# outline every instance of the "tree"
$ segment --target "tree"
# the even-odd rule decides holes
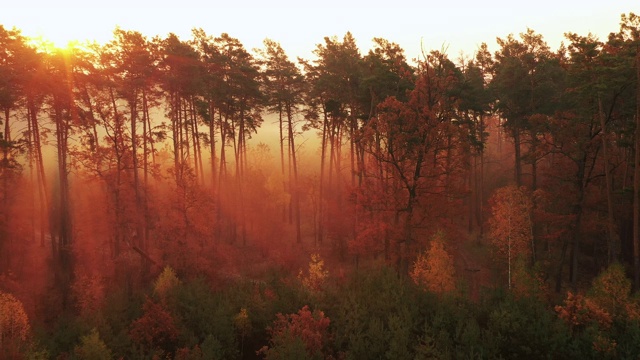
[[[535,244],[532,231],[532,206],[531,201],[525,189],[514,186],[510,186],[498,189],[491,199],[492,207],[492,216],[489,221],[491,239],[500,254],[505,257],[508,267],[508,288],[511,289],[512,285],[512,265],[518,257],[530,258],[535,262]]]
[[[309,263],[308,274],[305,276],[302,270],[300,272],[298,276],[299,278],[307,289],[312,292],[317,292],[322,290],[328,277],[329,273],[324,267],[324,261],[319,254],[311,254],[311,259]]]
[[[295,343],[301,341],[304,346],[305,353],[305,357],[313,359],[318,358],[322,358],[327,355],[327,348],[330,338],[329,328],[330,320],[322,311],[318,310],[312,311],[306,305],[296,313],[284,315],[280,313],[276,314],[276,319],[268,329],[270,336],[270,347],[266,346],[262,348],[259,352],[265,355],[265,359],[287,359],[292,358],[291,350],[295,350]]]
[[[170,356],[176,349],[178,337],[178,331],[173,317],[163,305],[154,303],[151,299],[147,298],[143,307],[143,315],[132,323],[129,333],[132,340],[143,347],[148,354],[153,354],[159,351],[164,355]]]
[[[281,170],[284,184],[285,174],[284,147],[285,137],[287,141],[287,154],[289,174],[288,189],[291,195],[290,214],[289,219],[292,219],[291,213],[295,216],[296,239],[297,244],[302,241],[301,228],[300,201],[300,186],[299,182],[297,152],[295,141],[297,135],[295,117],[299,107],[303,100],[302,96],[305,89],[304,78],[297,66],[291,62],[279,44],[267,38],[264,42],[265,48],[263,53],[265,70],[263,72],[267,100],[270,110],[278,113],[280,140]],[[286,136],[283,134],[286,128]]]
[[[460,98],[459,109],[462,121],[468,122],[470,149],[469,154],[473,159],[469,159],[470,190],[469,209],[469,231],[473,230],[475,221],[480,231],[479,237],[483,237],[484,223],[482,215],[484,199],[484,171],[485,149],[488,136],[486,118],[491,113],[492,95],[488,88],[490,72],[490,67],[493,61],[491,55],[487,49],[487,45],[483,43],[477,53],[475,59],[462,64],[463,81],[460,86]]]
[[[166,301],[170,291],[171,291],[181,283],[177,276],[174,270],[170,267],[166,266],[156,280],[154,284],[154,291],[162,301],[166,303]]]
[[[467,130],[464,125],[454,121],[460,72],[443,53],[433,52],[421,63],[414,89],[410,92],[406,102],[390,97],[378,105],[378,116],[369,122],[363,132],[363,141],[367,151],[377,163],[383,166],[382,171],[376,171],[367,175],[381,177],[380,181],[386,182],[394,202],[390,205],[395,213],[394,226],[402,232],[396,244],[399,268],[408,273],[408,256],[414,249],[414,229],[418,220],[413,216],[427,210],[427,196],[432,201],[451,201],[454,197],[454,193],[461,185],[462,163],[460,159],[463,155],[467,146]]]
[[[453,263],[453,259],[446,250],[444,246],[445,237],[442,232],[438,232],[432,238],[428,250],[418,256],[410,273],[412,280],[420,287],[426,290],[439,294],[443,294],[450,293],[455,290],[455,271]]]
[[[236,330],[239,334],[241,338],[241,357],[244,356],[244,345],[245,339],[250,333],[252,328],[248,313],[246,308],[242,308],[238,314],[234,318],[234,326]]]
[[[351,188],[356,188],[356,176],[360,185],[362,180],[364,155],[360,119],[369,111],[360,107],[359,94],[362,70],[362,59],[352,34],[347,32],[341,41],[336,37],[324,37],[324,44],[318,44],[314,52],[318,59],[312,64],[305,62],[305,72],[311,88],[306,99],[308,109],[307,114],[308,126],[319,130],[321,138],[319,208],[317,241],[321,243],[325,236],[325,226],[331,225],[331,219],[326,215],[325,204],[340,209],[345,209],[344,199],[345,185],[349,183],[343,172],[345,156],[343,149],[344,142],[348,141],[349,147],[348,157],[350,166],[350,180]],[[355,237],[356,221],[350,221],[349,232],[341,231],[339,225],[330,230],[333,236],[334,245],[341,254],[346,253],[346,238],[350,236]]]
[[[109,360],[113,358],[111,351],[100,337],[98,331],[94,327],[90,334],[82,336],[80,340],[81,344],[75,347],[75,355],[82,360]]]
[[[634,172],[633,209],[633,243],[634,289],[640,289],[640,16],[630,12],[628,15],[623,14],[621,20],[621,34],[628,46],[635,49],[636,87],[636,106],[635,141]]]
[[[236,199],[229,200],[233,220],[231,232],[231,241],[235,241],[238,230],[243,244],[247,241],[245,210],[245,174],[247,170],[247,140],[260,126],[263,120],[261,114],[264,97],[260,87],[260,73],[258,65],[253,57],[244,47],[239,40],[224,33],[214,39],[221,57],[221,74],[223,81],[222,86],[224,97],[222,116],[222,122],[219,126],[221,130],[220,176],[222,180],[224,170],[226,179],[226,161],[225,149],[226,145],[231,145],[234,152],[235,167],[233,188],[227,189],[227,193],[233,191]]]
[[[182,170],[188,168],[191,164],[189,133],[190,131],[192,136],[196,136],[195,126],[196,114],[194,110],[194,97],[200,92],[201,86],[200,82],[203,71],[199,53],[188,43],[180,40],[175,34],[169,34],[166,39],[159,41],[158,47],[162,55],[159,63],[161,76],[161,85],[167,97],[166,102],[171,122],[170,126],[172,142],[174,165],[174,177],[177,182],[182,175]],[[193,154],[196,158],[194,165],[199,166],[197,154]],[[183,163],[190,165],[183,167]]]
[[[522,174],[522,164],[523,156],[521,152],[522,137],[527,131],[536,134],[531,125],[530,118],[538,114],[549,115],[553,114],[557,97],[553,88],[554,73],[556,68],[553,57],[548,46],[541,36],[529,28],[526,33],[520,33],[521,42],[510,35],[505,39],[497,38],[501,49],[495,53],[495,61],[492,68],[493,74],[490,86],[497,99],[497,109],[506,120],[505,127],[509,130],[514,141],[515,159],[515,181],[518,187],[523,185]],[[535,180],[535,165],[538,159],[535,157],[530,160],[534,166],[532,175]],[[535,140],[531,145],[531,156],[535,155]]]
[[[614,263],[599,274],[593,281],[588,296],[591,299],[614,318],[623,319],[632,319],[637,316],[638,304],[638,300],[631,297],[632,283],[626,276],[624,267],[619,263]]]
[[[6,271],[10,266],[12,252],[9,247],[12,227],[14,226],[11,214],[15,204],[15,195],[13,195],[22,167],[15,158],[20,147],[20,139],[15,137],[15,129],[12,135],[12,116],[23,96],[24,86],[22,77],[27,75],[21,63],[25,58],[26,41],[18,30],[7,30],[0,25],[0,112],[1,110],[0,121],[4,126],[0,134],[0,149],[2,153],[0,160],[0,174],[1,188],[0,197],[2,208],[0,212],[0,271]]]
[[[130,153],[133,176],[133,191],[135,198],[136,213],[143,213],[142,219],[135,219],[136,227],[136,234],[135,238],[139,241],[136,245],[145,251],[149,237],[149,218],[146,192],[148,179],[147,160],[147,141],[148,137],[147,128],[149,109],[149,99],[154,85],[153,79],[157,62],[151,51],[151,44],[141,33],[133,31],[125,31],[117,28],[114,32],[115,39],[108,45],[112,54],[112,60],[111,69],[115,78],[117,91],[127,104],[130,123],[130,138],[131,146]],[[139,159],[138,125],[139,119],[142,119],[143,131],[142,135],[143,149],[144,189],[142,189],[139,178]]]
[[[67,51],[58,50],[46,57],[48,74],[46,85],[49,97],[49,115],[55,126],[57,161],[57,195],[51,211],[52,219],[52,248],[57,285],[62,295],[62,305],[64,309],[69,307],[68,296],[73,274],[73,255],[72,251],[73,239],[69,173],[70,169],[69,158],[69,140],[72,129],[72,124],[78,123],[78,117],[77,107],[73,97],[74,85],[74,73],[76,69],[74,48]]]
[[[563,241],[556,283],[556,291],[560,290],[566,254],[570,244],[569,274],[571,285],[576,288],[579,271],[579,259],[581,255],[581,244],[588,214],[589,188],[604,173],[605,183],[605,194],[613,189],[607,190],[611,185],[606,183],[607,173],[610,173],[609,163],[612,157],[609,153],[609,129],[618,129],[624,120],[627,111],[629,79],[625,73],[629,70],[625,58],[619,50],[621,46],[611,39],[602,48],[594,38],[567,34],[571,41],[567,53],[560,56],[565,72],[561,105],[555,115],[540,123],[546,128],[546,134],[541,143],[552,155],[553,166],[549,168],[550,175],[571,186],[562,190],[558,187],[549,190],[559,191],[557,196],[567,196],[571,205],[561,210],[572,216],[571,232]],[[608,236],[607,246],[610,258],[615,252],[615,230],[612,225],[613,210],[607,210]],[[604,172],[598,172],[598,160],[602,150],[607,155],[604,159]],[[565,164],[562,171],[558,171],[561,163]]]
[[[30,327],[29,320],[25,311],[22,303],[11,294],[0,292],[0,349],[3,358],[11,359],[18,358],[22,347],[26,342],[30,334]]]

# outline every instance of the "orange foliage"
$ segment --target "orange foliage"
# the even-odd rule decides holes
[[[611,315],[592,300],[580,294],[575,295],[571,292],[568,292],[563,306],[559,305],[555,307],[558,316],[569,324],[572,330],[577,329],[581,329],[591,324],[595,323],[605,329],[610,327],[612,323]]]
[[[305,276],[301,270],[298,276],[299,278],[307,289],[314,292],[322,290],[325,282],[328,276],[328,271],[324,269],[324,261],[319,254],[311,254],[311,259],[309,263],[308,274]]]
[[[455,270],[453,264],[453,260],[444,247],[444,235],[438,232],[433,238],[430,244],[430,248],[426,253],[418,255],[410,275],[414,282],[419,286],[430,291],[440,294],[452,292],[455,288]]]
[[[12,295],[7,293],[0,292],[0,349],[2,358],[14,358],[19,352],[20,347],[26,340],[30,333],[30,327],[28,318],[21,302]]]

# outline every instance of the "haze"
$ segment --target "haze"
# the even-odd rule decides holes
[[[358,7],[333,0],[316,7],[294,7],[292,2],[203,7],[194,2],[112,2],[106,8],[77,1],[4,7],[0,16],[0,359],[178,359],[637,359],[640,352],[640,21],[631,4],[537,3],[523,9],[508,2],[459,3],[434,6],[373,2]]]

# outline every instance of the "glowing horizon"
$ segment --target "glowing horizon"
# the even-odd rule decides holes
[[[588,3],[571,0],[562,3],[543,0],[534,7],[527,7],[502,0],[490,0],[480,3],[464,0],[454,4],[415,5],[406,1],[394,2],[393,7],[376,0],[360,7],[333,0],[325,2],[324,7],[294,6],[293,1],[277,0],[269,7],[257,1],[248,0],[243,7],[211,4],[206,6],[195,0],[183,0],[180,7],[169,6],[167,1],[141,1],[131,4],[121,0],[111,2],[112,6],[87,5],[76,0],[60,0],[55,6],[41,0],[26,0],[19,5],[8,5],[0,14],[0,25],[19,29],[24,36],[47,39],[57,47],[64,48],[71,41],[105,43],[113,39],[113,31],[116,27],[139,32],[149,38],[174,33],[184,40],[190,39],[192,28],[201,28],[209,35],[216,36],[224,32],[240,40],[248,50],[261,47],[264,39],[269,38],[279,42],[292,59],[299,57],[310,59],[315,48],[327,36],[343,36],[348,30],[353,34],[363,54],[371,47],[373,37],[381,37],[399,44],[405,51],[408,59],[418,58],[422,50],[445,49],[452,60],[462,55],[471,57],[482,42],[487,43],[491,51],[497,50],[495,38],[525,32],[528,27],[542,35],[553,50],[558,48],[567,31],[584,35],[592,33],[605,41],[608,33],[618,31],[621,13],[640,12],[637,1],[621,0],[616,4]]]

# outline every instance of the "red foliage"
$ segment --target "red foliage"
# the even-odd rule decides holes
[[[330,322],[329,318],[324,316],[322,311],[317,310],[312,313],[306,304],[297,314],[292,314],[284,315],[279,313],[272,326],[268,328],[271,338],[271,342],[272,348],[283,344],[297,338],[303,341],[308,354],[315,354],[321,352],[330,339],[330,335],[328,330]],[[267,354],[269,353],[269,347],[263,347],[260,352]]]
[[[178,336],[178,331],[173,318],[169,311],[160,304],[154,303],[151,299],[147,298],[143,308],[144,314],[138,319],[133,322],[129,334],[133,341],[145,347],[145,349],[159,349],[169,353],[174,349]]]

